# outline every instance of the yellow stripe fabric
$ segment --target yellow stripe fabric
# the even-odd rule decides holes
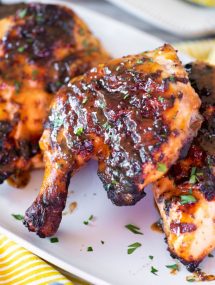
[[[47,263],[25,249],[19,246],[14,242],[10,240],[6,237],[0,234],[0,285],[47,285],[51,284],[74,285],[74,283],[65,277],[59,272]]]

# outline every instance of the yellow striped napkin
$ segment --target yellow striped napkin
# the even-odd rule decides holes
[[[51,266],[41,259],[25,249],[21,247],[6,237],[0,234],[0,284],[7,285],[58,285],[62,284],[67,285],[74,285],[74,283],[70,281]]]

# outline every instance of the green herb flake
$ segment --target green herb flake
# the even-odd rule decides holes
[[[197,201],[195,197],[192,195],[182,195],[180,196],[181,200],[180,203],[183,205],[187,204],[194,203]]]
[[[93,250],[92,246],[89,246],[87,249],[88,252],[92,252]]]
[[[116,180],[112,180],[111,183],[113,185],[117,185],[117,181]]]
[[[18,49],[18,52],[23,53],[25,51],[25,47],[23,46],[19,46],[21,47],[18,47],[17,51]]]
[[[125,225],[125,227],[126,228],[130,231],[135,234],[138,234],[143,235],[143,234],[140,230],[140,228],[132,224],[129,224]]]
[[[175,82],[175,77],[173,75],[169,77],[169,79],[171,82]]]
[[[78,136],[82,135],[84,131],[84,128],[83,127],[79,127],[75,129],[74,134]]]
[[[148,87],[146,90],[147,93],[150,93],[151,91],[150,87],[149,89]]]
[[[158,99],[159,102],[163,103],[165,99],[163,97],[159,96]]]
[[[89,43],[87,39],[84,39],[82,42],[84,48],[88,48],[89,47]]]
[[[167,268],[172,270],[176,270],[179,271],[179,267],[178,264],[174,264],[170,265],[166,265]]]
[[[79,33],[82,37],[85,33],[85,32],[83,28],[81,28],[79,29]]]
[[[134,243],[128,246],[127,252],[128,254],[132,254],[136,249],[142,246],[141,243],[137,242],[135,243]]]
[[[35,80],[36,80],[39,73],[39,71],[37,70],[33,70],[32,73],[32,79]]]
[[[27,14],[27,9],[23,9],[19,11],[18,14],[19,18],[24,18]]]
[[[91,215],[88,220],[90,221],[93,220],[94,216],[92,215]]]
[[[16,93],[20,93],[19,92],[21,88],[21,82],[20,82],[16,80],[14,81],[14,85]]]
[[[83,221],[83,224],[88,225],[90,220],[91,221],[92,221],[94,217],[95,216],[91,215],[90,216],[87,220]]]
[[[138,64],[143,64],[144,63],[143,60],[139,59],[136,61],[136,64],[140,65]]]
[[[58,243],[59,241],[60,240],[56,237],[51,237],[50,240],[51,243]]]
[[[55,85],[57,86],[55,87],[61,87],[63,85],[60,81],[56,81]]]
[[[166,165],[162,163],[158,163],[157,168],[158,171],[161,172],[166,172],[167,170],[167,169]]]
[[[196,180],[196,175],[191,175],[189,181],[189,183],[194,184],[195,184],[197,179]]]
[[[158,271],[155,267],[151,266],[151,273],[155,275],[159,275],[157,273]]]
[[[20,214],[12,214],[12,215],[16,220],[20,221],[24,220],[24,216]]]
[[[103,127],[108,130],[108,129],[112,128],[111,127],[108,122],[107,122],[103,124]]]
[[[215,256],[213,254],[209,253],[208,256],[209,258],[213,258]]]
[[[149,259],[152,260],[154,259],[154,256],[150,255],[149,254]]]
[[[186,279],[187,282],[195,282],[196,280],[192,277],[194,276],[187,276]]]

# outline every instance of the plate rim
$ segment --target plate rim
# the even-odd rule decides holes
[[[187,30],[182,29],[173,23],[170,26],[170,23],[166,23],[161,20],[154,19],[153,20],[151,15],[149,15],[142,10],[138,10],[138,8],[134,7],[125,1],[121,0],[106,0],[116,6],[117,6],[128,13],[129,13],[137,17],[141,20],[143,20],[147,21],[152,25],[158,28],[158,30],[160,26],[162,30],[169,32],[172,34],[175,34],[179,36],[183,36],[185,38],[192,38],[210,35],[214,34],[214,27],[209,28],[206,30],[201,29],[193,31],[191,29]]]

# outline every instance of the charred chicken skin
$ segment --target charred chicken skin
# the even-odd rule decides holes
[[[154,195],[163,220],[163,225],[166,236],[169,249],[172,255],[180,259],[187,267],[192,272],[198,265],[215,247],[215,68],[211,66],[201,63],[194,63],[187,66],[191,84],[200,96],[202,103],[200,111],[204,118],[203,124],[197,136],[193,141],[186,156],[182,153],[184,157],[175,164],[170,170],[167,175],[154,184]]]
[[[51,100],[54,94],[59,88],[63,84],[67,83],[70,78],[81,74],[101,62],[105,62],[109,57],[101,46],[99,42],[92,34],[84,22],[71,10],[63,6],[36,4],[29,4],[18,10],[15,15],[0,20],[0,183],[10,176],[22,173],[32,167],[40,167],[42,163],[38,142],[42,134],[44,121],[47,117]]]
[[[180,62],[174,49],[168,44],[160,48],[134,56],[129,56],[113,60],[106,64],[102,64],[92,69],[84,75],[74,79],[65,87],[61,88],[52,103],[51,109],[40,144],[45,156],[45,172],[44,179],[40,193],[30,208],[26,211],[25,224],[31,231],[35,231],[41,237],[51,236],[56,232],[60,223],[67,196],[67,190],[71,175],[72,175],[91,158],[98,160],[98,174],[110,199],[115,205],[133,205],[145,195],[144,190],[145,186],[161,177],[176,160],[182,147],[186,141],[191,139],[199,126],[199,118],[198,109],[200,105],[200,101],[190,84],[186,73]]]

